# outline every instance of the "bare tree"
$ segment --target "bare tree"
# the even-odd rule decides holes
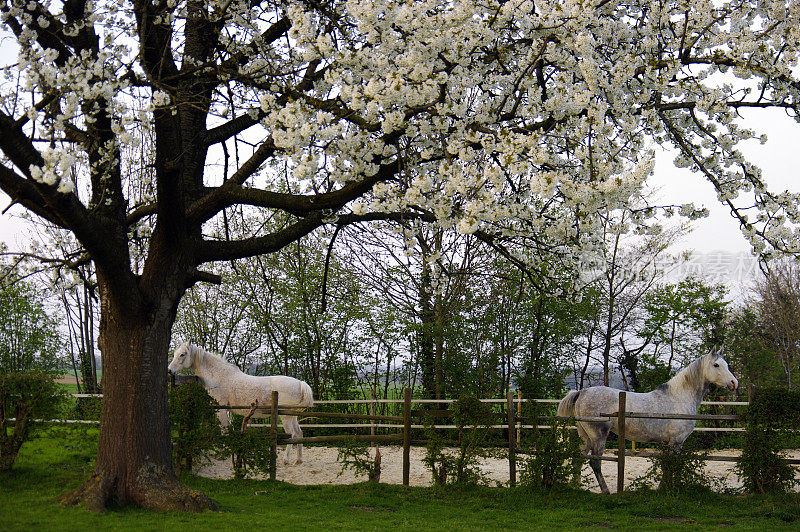
[[[579,381],[583,385],[591,360],[596,357],[603,367],[603,385],[608,386],[611,368],[617,348],[630,355],[625,345],[625,337],[635,333],[635,319],[647,294],[663,276],[670,259],[666,251],[687,229],[681,226],[653,234],[633,235],[629,232],[631,219],[636,211],[622,210],[609,213],[603,227],[604,237],[608,245],[604,253],[603,261],[599,265],[596,285],[599,291],[599,311],[594,324],[590,324],[585,360]],[[595,346],[595,352],[588,346]]]
[[[754,291],[756,296],[750,303],[756,310],[761,341],[774,353],[783,371],[786,386],[791,390],[795,384],[796,373],[800,370],[800,267],[795,260],[772,261],[764,271],[764,277],[755,284]]]

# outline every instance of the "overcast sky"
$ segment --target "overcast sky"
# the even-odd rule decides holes
[[[664,203],[673,202],[679,204],[691,202],[709,209],[711,216],[693,223],[694,231],[685,241],[684,246],[700,251],[723,250],[733,252],[749,252],[750,246],[739,231],[738,224],[730,215],[729,209],[718,202],[713,186],[698,174],[692,173],[689,169],[673,167],[673,155],[661,150],[657,152],[655,173],[648,183],[659,190],[657,197]],[[764,146],[756,139],[740,144],[740,148],[750,160],[762,169],[764,178],[773,192],[800,190],[800,166],[795,155],[800,149],[800,126],[781,110],[760,110],[743,113],[742,125],[754,129],[757,137],[764,133],[768,135],[768,141]]]

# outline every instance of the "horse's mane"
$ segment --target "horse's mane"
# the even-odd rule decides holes
[[[193,344],[190,344],[190,348],[194,349],[202,354],[204,359],[211,362],[214,367],[221,367],[232,370],[241,371],[236,365],[226,360],[220,355]]]
[[[715,352],[711,352],[696,359],[670,379],[667,384],[674,389],[683,389],[691,391],[703,390],[706,385],[704,377],[703,366],[704,362],[721,356]]]

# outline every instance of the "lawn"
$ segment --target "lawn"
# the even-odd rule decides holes
[[[80,508],[64,508],[56,501],[60,493],[78,486],[91,469],[95,428],[62,428],[51,430],[25,446],[13,471],[0,474],[0,530],[214,530],[249,529],[262,526],[277,530],[493,530],[609,528],[627,530],[652,529],[708,529],[722,527],[738,530],[798,530],[800,526],[800,496],[778,497],[758,497],[697,492],[688,495],[672,496],[648,491],[606,496],[568,489],[554,490],[487,488],[442,489],[362,484],[347,486],[300,486],[268,481],[220,481],[187,476],[185,482],[202,490],[217,502],[219,510],[214,512],[157,514],[130,507],[116,508],[102,515],[90,513]]]

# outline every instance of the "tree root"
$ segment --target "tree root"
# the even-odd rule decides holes
[[[181,483],[176,479],[168,479],[157,483],[148,482],[144,484],[140,482],[136,489],[131,493],[131,501],[141,507],[157,511],[187,511],[198,512],[208,509],[215,510],[216,506],[212,500],[200,491],[189,487]]]
[[[112,487],[112,483],[107,476],[95,472],[91,476],[80,488],[62,495],[59,501],[65,506],[73,506],[82,504],[90,511],[98,513],[104,513],[108,502],[111,496]]]
[[[111,501],[122,504],[131,503],[137,506],[159,512],[178,511],[187,511],[198,512],[208,509],[215,510],[216,506],[212,500],[204,494],[179,482],[176,478],[169,476],[154,477],[150,476],[140,477],[124,495],[118,493],[117,483],[107,476],[96,471],[81,487],[74,491],[62,495],[61,503],[66,506],[83,505],[90,511],[103,514]]]

